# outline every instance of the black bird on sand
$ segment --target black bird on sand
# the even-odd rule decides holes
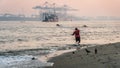
[[[75,54],[75,52],[71,52],[74,54]]]
[[[97,54],[97,48],[95,48],[94,52],[95,50],[95,54]]]
[[[91,52],[87,49],[84,50],[88,53],[86,54],[89,55],[87,54]]]

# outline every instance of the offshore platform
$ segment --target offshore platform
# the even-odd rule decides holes
[[[61,6],[57,6],[56,3],[51,3],[53,4],[46,2],[42,5],[33,7],[33,9],[37,10],[38,8],[39,12],[39,19],[41,19],[41,21],[46,22],[58,22],[60,20],[65,20],[63,21],[67,20],[71,20],[67,18],[68,14],[66,13],[69,11],[75,11],[78,9],[73,9],[66,5]]]

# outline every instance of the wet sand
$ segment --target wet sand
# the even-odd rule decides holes
[[[89,47],[86,49],[90,51],[91,52],[87,54],[86,50],[85,50],[86,48],[81,49],[71,52],[63,54],[59,56],[53,58],[48,61],[50,62],[54,62],[54,63],[53,67],[45,67],[48,68],[118,68],[120,67],[119,62],[120,64],[120,42],[116,43],[111,43],[98,46],[90,47]],[[95,49],[97,49],[97,50],[95,54]]]

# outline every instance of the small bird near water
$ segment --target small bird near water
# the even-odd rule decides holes
[[[88,53],[92,52],[87,49],[85,49],[85,50],[88,56]]]
[[[97,48],[95,48],[94,52],[95,50],[95,54],[97,54]]]

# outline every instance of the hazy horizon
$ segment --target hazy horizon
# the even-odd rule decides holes
[[[35,10],[31,8],[38,5],[43,5],[43,3],[47,1],[47,2],[51,3],[55,3],[60,6],[65,4],[73,8],[78,9],[78,11],[74,12],[74,15],[81,16],[113,16],[120,17],[120,8],[119,10],[120,6],[120,0],[48,0],[50,1],[46,0],[0,0],[0,14],[8,13],[17,14],[26,14],[24,15],[38,14],[38,10]]]

